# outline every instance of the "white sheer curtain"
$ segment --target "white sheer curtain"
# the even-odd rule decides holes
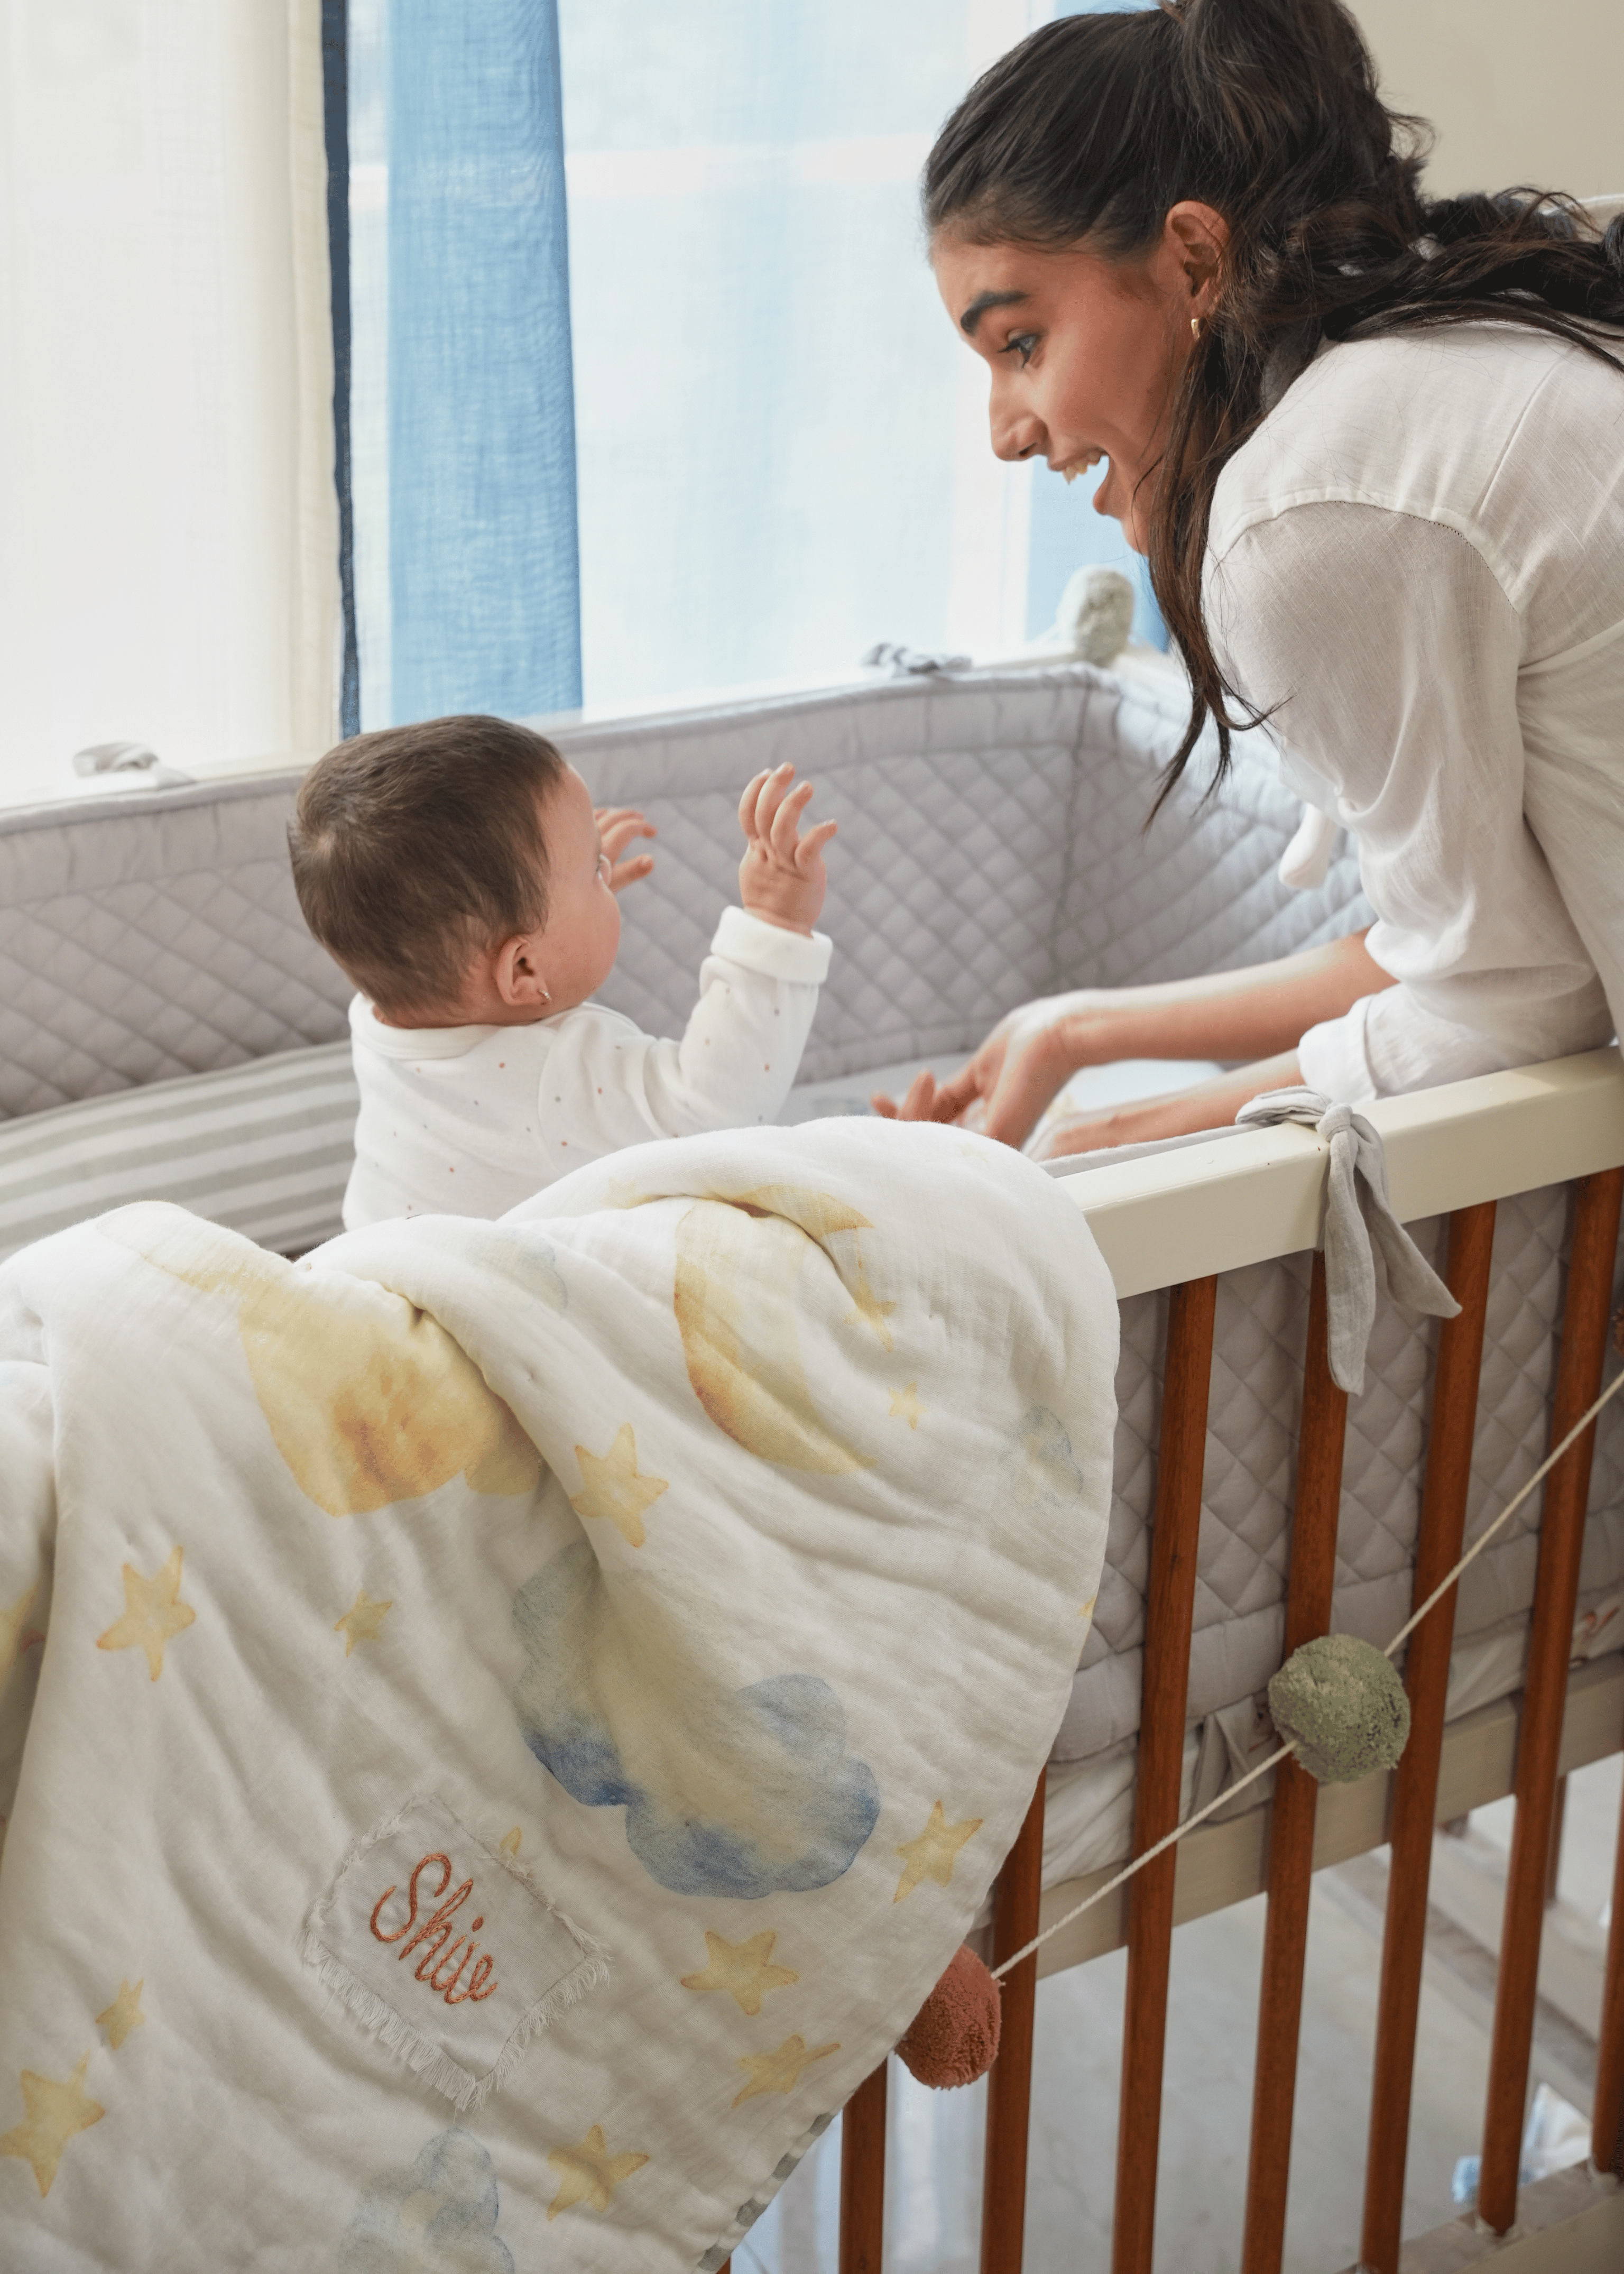
[[[325,746],[335,732],[334,637],[337,591],[320,0],[0,0],[0,798],[65,794],[74,750],[102,740],[144,740],[180,769]]]
[[[1032,626],[1033,470],[1000,467],[988,448],[985,369],[951,337],[925,260],[917,215],[917,176],[936,128],[980,70],[1056,11],[1049,0],[560,0],[581,532],[583,666],[588,704],[848,671],[873,641],[1007,653]],[[1047,622],[1059,585],[1037,604]]]

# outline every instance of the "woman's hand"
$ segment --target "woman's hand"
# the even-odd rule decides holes
[[[1344,1015],[1356,1000],[1396,983],[1367,953],[1363,931],[1265,965],[1174,982],[1083,990],[1037,999],[1004,1016],[959,1073],[944,1083],[927,1073],[917,1078],[901,1104],[879,1094],[870,1102],[886,1118],[959,1122],[1008,1144],[1021,1145],[1067,1078],[1082,1068],[1131,1058],[1238,1061],[1237,1107],[1267,1081],[1244,1088],[1247,1070],[1261,1061],[1293,1051],[1311,1026]],[[1072,1141],[1046,1139],[1046,1153],[1125,1142],[1123,1108],[1108,1117],[1088,1115],[1071,1125]],[[1156,1107],[1150,1118],[1158,1124],[1134,1134],[1171,1134],[1170,1108]]]
[[[741,900],[746,911],[769,922],[808,934],[822,909],[827,885],[822,850],[836,832],[838,824],[826,820],[800,836],[799,825],[814,790],[808,782],[792,789],[795,770],[788,763],[754,777],[742,794],[738,817],[748,844],[740,867]]]
[[[940,1083],[928,1070],[918,1075],[900,1103],[878,1092],[870,1099],[876,1111],[885,1118],[958,1123],[1011,1145],[1022,1145],[1062,1084],[1082,1061],[1075,1054],[1079,1043],[1074,1023],[1086,1016],[1086,998],[1074,995],[1039,999],[1004,1016],[959,1073]]]
[[[639,809],[622,808],[594,809],[594,817],[599,831],[601,851],[609,858],[611,868],[608,882],[613,892],[619,893],[628,885],[647,877],[655,864],[651,855],[643,855],[626,859],[620,857],[628,845],[640,838],[654,839],[658,832]]]

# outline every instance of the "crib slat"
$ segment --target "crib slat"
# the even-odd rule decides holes
[[[1175,1827],[1178,1816],[1217,1281],[1214,1276],[1170,1290],[1146,1629],[1133,1850],[1140,1853]],[[1127,1976],[1112,2255],[1113,2274],[1152,2274],[1156,2185],[1177,1853],[1171,1849],[1132,1879],[1128,1889]]]
[[[1411,1735],[1395,1776],[1391,1830],[1391,1861],[1380,1978],[1360,2262],[1374,2274],[1398,2274],[1410,2117],[1439,1773],[1457,1594],[1453,1589],[1432,1611],[1410,1641],[1404,1670],[1411,1712]],[[1457,1211],[1449,1220],[1446,1282],[1462,1306],[1460,1315],[1440,1325],[1411,1601],[1423,1601],[1460,1556],[1467,1507],[1496,1212],[1493,1201]]]
[[[1610,1924],[1598,2029],[1597,2077],[1592,2120],[1592,2157],[1599,2170],[1624,2177],[1624,1811],[1620,1809]]]
[[[981,2255],[981,2274],[1021,2274],[1037,1963],[1035,1954],[1002,1980],[999,2054],[989,2075]],[[998,1878],[995,1897],[993,1965],[997,1966],[1035,1935],[1039,1928],[1046,1786],[1041,1775],[1026,1818]]]
[[[1242,2259],[1243,2274],[1279,2274],[1283,2244],[1318,1788],[1314,1779],[1289,1759],[1277,1770],[1269,1833],[1268,1897],[1261,1977],[1249,2171]],[[1284,1638],[1284,1655],[1328,1630],[1334,1590],[1348,1397],[1332,1381],[1328,1362],[1325,1258],[1316,1252],[1312,1267]]]
[[[1538,1563],[1517,1757],[1515,1815],[1507,1879],[1478,2199],[1479,2217],[1503,2233],[1515,2219],[1520,2145],[1530,2063],[1555,1781],[1595,1434],[1593,1425],[1551,1472],[1545,1487]],[[1624,1168],[1579,1179],[1551,1427],[1553,1442],[1575,1423],[1600,1386],[1624,1180]]]
[[[884,2059],[856,2090],[842,2112],[841,2142],[839,2274],[881,2274],[883,2236],[884,2176],[887,2105],[887,2063]]]

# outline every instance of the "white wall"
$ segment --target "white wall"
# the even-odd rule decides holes
[[[1381,68],[1383,97],[1393,106],[1430,117],[1440,133],[1427,184],[1435,194],[1531,184],[1586,196],[1624,191],[1624,8],[1620,0],[1355,0],[1355,10]]]

